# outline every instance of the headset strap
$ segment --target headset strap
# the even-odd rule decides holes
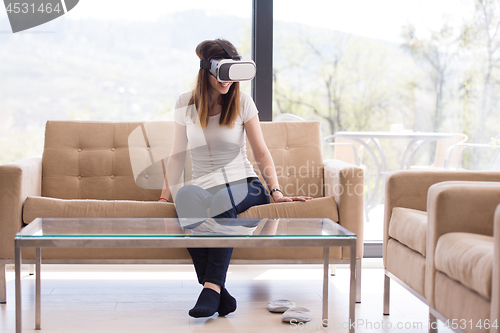
[[[211,66],[210,61],[206,61],[202,59],[200,61],[200,68],[204,68],[210,70]]]
[[[219,39],[215,39],[215,43],[216,41],[224,50],[231,59],[236,60],[241,60],[241,56],[237,55],[234,51],[229,48],[228,45],[221,40]]]
[[[215,43],[216,41],[223,49],[230,58],[234,60],[241,60],[241,56],[237,55],[234,51],[230,49],[228,45],[221,40],[219,39],[215,39]],[[209,70],[211,69],[211,65],[210,60],[206,61],[205,61],[201,59],[200,62],[200,68],[203,68]]]

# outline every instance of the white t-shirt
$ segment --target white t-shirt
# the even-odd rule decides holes
[[[215,186],[251,177],[257,177],[246,155],[246,148],[244,124],[257,115],[258,111],[252,98],[246,93],[240,91],[240,111],[233,128],[219,125],[220,114],[210,116],[207,127],[203,129],[193,121],[191,114],[197,114],[193,105],[188,105],[192,92],[180,96],[176,102],[174,119],[176,123],[186,127],[186,131],[189,144],[190,154],[192,160],[193,174],[192,183],[206,189]]]

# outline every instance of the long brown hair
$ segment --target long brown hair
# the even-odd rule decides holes
[[[189,101],[189,105],[194,104],[197,111],[197,117],[202,128],[207,128],[209,117],[209,76],[210,74],[207,69],[201,68],[198,73],[196,86]],[[232,129],[240,111],[240,91],[239,82],[233,82],[227,94],[220,95],[218,102],[222,107],[221,115],[219,121],[219,125],[226,125]],[[224,58],[228,57],[223,48],[215,40],[207,40],[200,43],[196,48],[196,54],[201,60],[208,61],[211,59]],[[231,42],[221,39],[222,43],[223,42],[237,54],[237,50]]]

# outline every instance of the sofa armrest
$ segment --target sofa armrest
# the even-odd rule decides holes
[[[27,196],[41,196],[42,165],[40,157],[33,157],[0,166],[0,244],[3,244],[0,248],[0,258],[5,259],[10,259],[14,258],[14,235],[19,232],[22,226],[22,214],[23,204]]]
[[[495,215],[493,225],[493,236],[495,240],[493,259],[493,273],[491,291],[491,323],[497,321],[497,326],[500,321],[500,204],[495,211]],[[497,328],[491,327],[490,330],[491,333],[497,333]]]
[[[434,306],[435,257],[435,251],[438,240],[442,235],[452,232],[459,232],[480,234],[493,236],[493,222],[495,210],[500,200],[500,183],[496,182],[443,182],[432,186],[429,190],[427,207],[428,211],[428,220],[427,233],[425,295],[428,300],[430,306]]]
[[[500,321],[500,205],[498,205],[495,211],[494,218],[494,255],[492,283],[491,308],[491,320],[492,324],[496,319],[498,325]],[[497,328],[491,327],[490,329],[490,333],[497,332]]]
[[[447,181],[500,181],[500,172],[468,171],[397,171],[388,176],[385,186],[384,217],[383,240],[383,257],[385,266],[386,251],[387,243],[389,238],[388,234],[389,226],[393,208],[398,207],[427,211],[427,194],[430,187],[437,183]]]
[[[339,224],[346,228],[357,235],[356,258],[363,258],[363,238],[364,222],[363,218],[364,200],[364,172],[362,168],[336,159],[328,159],[324,161],[324,190],[325,196],[333,196],[337,204],[339,219]],[[349,249],[343,247],[342,258],[349,258]]]

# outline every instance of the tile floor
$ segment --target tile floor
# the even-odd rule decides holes
[[[348,320],[349,271],[346,266],[337,266],[336,275],[331,277],[329,327],[321,328],[322,265],[231,265],[226,288],[238,299],[238,310],[226,317],[192,318],[186,313],[194,304],[200,289],[191,266],[187,265],[148,266],[138,265],[42,265],[42,333],[114,333],[143,332],[151,333],[162,332],[272,332],[317,331],[348,332],[339,327]],[[428,312],[427,307],[395,282],[391,283],[391,316],[382,316],[383,269],[380,259],[364,259],[362,274],[362,303],[356,305],[356,316],[360,324],[356,332],[427,332]],[[307,325],[300,326],[281,323],[281,314],[273,314],[266,310],[267,301],[284,298],[292,300],[298,305],[311,309],[313,314],[311,322]],[[28,265],[23,265],[22,283],[23,291],[23,332],[34,332],[34,277],[29,275]],[[9,267],[7,273],[8,303],[0,305],[0,333],[15,333],[15,312],[14,271]],[[452,332],[444,327],[439,332]]]

